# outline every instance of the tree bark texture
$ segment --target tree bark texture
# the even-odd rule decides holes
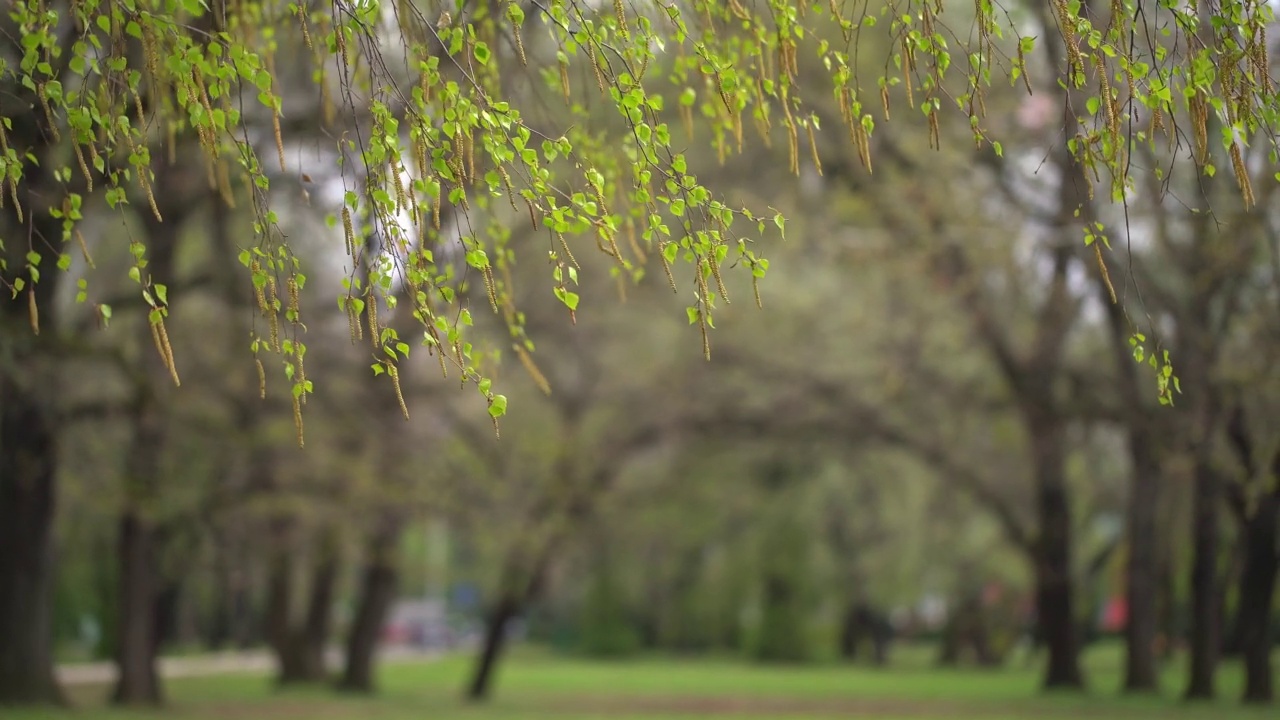
[[[1273,624],[1272,613],[1277,571],[1280,566],[1280,539],[1277,526],[1280,521],[1280,495],[1268,492],[1258,502],[1244,527],[1245,556],[1240,587],[1241,591],[1236,621],[1236,633],[1239,638],[1244,661],[1246,681],[1243,698],[1247,703],[1270,703],[1274,694],[1271,652],[1273,641]]]
[[[497,664],[505,645],[508,626],[523,604],[519,599],[507,593],[494,605],[486,621],[484,644],[467,691],[467,698],[472,701],[484,701],[490,697]]]
[[[326,679],[325,651],[329,637],[334,593],[338,572],[337,556],[326,549],[314,565],[309,586],[306,612],[301,622],[295,622],[290,613],[292,602],[292,566],[278,558],[273,567],[268,606],[272,629],[271,641],[278,660],[278,682],[282,685],[320,682]]]
[[[56,432],[48,410],[4,369],[0,367],[0,639],[0,706],[12,704],[61,703],[63,699],[53,673],[52,626],[53,548],[51,535],[56,501],[55,478],[58,450]],[[3,300],[6,311],[12,303]]]
[[[1065,451],[1062,425],[1054,418],[1037,418],[1033,414],[1027,427],[1030,433],[1036,484],[1036,503],[1040,532],[1036,549],[1035,573],[1037,617],[1048,654],[1048,662],[1043,682],[1045,689],[1082,688],[1084,681],[1079,662],[1079,645],[1074,609],[1071,551],[1071,516],[1064,471]]]
[[[402,522],[397,518],[384,522],[371,540],[365,564],[356,614],[348,636],[344,671],[339,682],[339,689],[353,692],[372,693],[375,689],[373,678],[374,660],[382,629],[387,617],[398,586],[398,570],[396,552]]]
[[[1185,693],[1186,699],[1212,699],[1215,695],[1215,676],[1220,650],[1220,597],[1218,565],[1220,548],[1220,509],[1222,493],[1219,479],[1206,458],[1198,457],[1195,464],[1193,483],[1193,553],[1191,580],[1191,612],[1189,677]]]
[[[120,522],[119,549],[119,641],[117,649],[118,676],[112,702],[123,705],[158,705],[163,699],[157,660],[159,646],[156,607],[162,585],[156,507],[164,480],[163,455],[168,436],[167,391],[173,381],[169,367],[150,342],[153,328],[146,326],[146,338],[138,338],[149,351],[144,354],[133,417],[133,437],[126,464],[125,505]],[[177,183],[166,203],[167,224],[148,215],[146,221],[148,244],[148,278],[152,283],[169,284],[168,302],[173,302],[179,292],[174,283],[178,231],[190,209],[169,207],[181,197],[188,197]],[[164,173],[170,180],[180,169]]]
[[[59,430],[53,392],[56,387],[52,342],[58,326],[56,290],[65,273],[54,270],[42,273],[39,281],[16,296],[0,295],[0,466],[0,705],[62,703],[63,697],[55,679],[52,649],[54,560],[52,529],[55,515]],[[61,222],[47,213],[48,197],[61,196],[62,190],[52,188],[51,134],[42,115],[15,109],[35,107],[35,93],[14,83],[6,83],[0,108],[12,124],[7,131],[8,144],[21,155],[29,152],[41,161],[26,165],[18,199],[25,212],[20,220],[9,201],[0,213],[0,233],[5,239],[4,258],[7,263],[6,277],[22,275],[29,238],[50,243],[61,237]],[[5,45],[12,49],[11,35],[6,34]]]
[[[1158,689],[1158,670],[1156,654],[1159,557],[1157,522],[1161,479],[1159,458],[1148,427],[1131,427],[1129,439],[1132,478],[1128,506],[1128,522],[1127,533],[1128,551],[1126,599],[1127,613],[1125,630],[1126,654],[1124,688],[1125,692],[1151,692]]]
[[[163,700],[156,660],[155,587],[156,570],[155,566],[154,529],[149,521],[143,519],[136,509],[125,510],[119,522],[118,555],[119,572],[118,601],[118,636],[116,652],[117,678],[111,699],[114,703],[124,705],[155,705]]]

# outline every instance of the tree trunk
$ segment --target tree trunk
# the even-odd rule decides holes
[[[1035,575],[1037,617],[1048,654],[1048,663],[1042,687],[1048,689],[1081,689],[1085,685],[1079,662],[1079,648],[1074,608],[1071,554],[1071,518],[1064,472],[1065,455],[1061,422],[1032,414],[1028,421],[1036,479],[1036,502],[1040,534],[1036,549]]]
[[[266,615],[268,640],[276,656],[278,668],[277,680],[281,685],[301,681],[300,663],[292,631],[291,612],[293,601],[293,553],[291,548],[277,547],[270,564],[268,583]],[[277,530],[273,535],[279,542],[281,533]]]
[[[279,667],[278,682],[282,685],[320,682],[326,679],[325,651],[329,637],[330,621],[338,569],[336,555],[325,548],[323,556],[315,566],[310,586],[307,611],[302,623],[297,626],[292,622],[289,611],[292,595],[291,577],[289,564],[278,562],[273,571],[270,608],[273,630],[272,644],[277,654]]]
[[[400,538],[400,522],[396,520],[384,521],[383,529],[371,540],[356,615],[348,636],[344,671],[338,685],[339,689],[356,692],[369,693],[374,692],[373,671],[376,649],[398,585],[398,572],[395,555],[396,546]]]
[[[0,706],[15,704],[60,703],[64,700],[53,673],[52,620],[53,549],[51,536],[55,507],[55,476],[58,453],[56,431],[47,408],[4,369],[0,367],[0,639]],[[3,332],[22,332],[6,321]],[[5,300],[5,314],[15,304]],[[43,278],[40,287],[52,279]]]
[[[0,336],[3,340],[3,357],[0,361],[0,705],[63,703],[64,699],[55,678],[53,658],[53,604],[54,556],[52,530],[55,514],[59,424],[54,403],[57,361],[49,342],[58,328],[57,288],[67,274],[49,267],[24,293],[0,295]],[[0,237],[6,239],[0,257],[7,279],[25,275],[25,254],[35,239],[44,251],[62,235],[62,220],[47,212],[52,198],[64,196],[65,187],[55,176],[57,142],[48,117],[38,112],[7,113],[7,145],[34,161],[25,165],[13,200],[0,209]],[[35,87],[25,88],[14,82],[3,83],[6,108],[36,107]],[[8,34],[3,42],[6,52],[18,49],[15,37]],[[39,334],[29,314],[31,301],[38,310]]]
[[[1193,519],[1193,564],[1191,582],[1191,621],[1189,677],[1185,695],[1186,699],[1212,699],[1215,695],[1215,676],[1220,648],[1220,627],[1218,574],[1217,569],[1219,557],[1219,507],[1221,499],[1219,480],[1205,457],[1198,457],[1195,465]],[[1201,450],[1196,453],[1203,456],[1205,451]]]
[[[118,675],[112,697],[112,703],[124,705],[152,705],[161,703],[161,689],[156,664],[154,563],[153,529],[135,508],[125,511],[120,520],[118,547],[119,574],[117,664]]]
[[[1157,526],[1160,480],[1160,465],[1150,430],[1145,427],[1131,427],[1129,441],[1132,466],[1132,476],[1128,510],[1128,552],[1126,603],[1126,671],[1123,688],[1127,692],[1149,692],[1158,690],[1158,675],[1156,657],[1158,574],[1159,570]]]
[[[487,617],[485,641],[466,694],[467,699],[473,702],[483,702],[490,696],[497,664],[505,647],[509,623],[535,598],[540,594],[553,558],[567,534],[559,533],[547,539],[531,559],[523,545],[509,550],[500,577],[500,596]],[[585,504],[571,508],[570,517],[583,518],[587,512]]]
[[[1244,526],[1245,555],[1236,627],[1244,658],[1246,682],[1243,698],[1247,703],[1269,703],[1273,698],[1273,682],[1271,666],[1272,626],[1272,606],[1280,555],[1278,547],[1277,524],[1280,520],[1280,495],[1269,493],[1263,496]]]
[[[156,658],[158,647],[155,606],[160,588],[157,525],[153,516],[163,478],[162,456],[168,433],[168,419],[164,395],[171,381],[169,368],[156,352],[147,352],[141,357],[142,374],[133,419],[133,436],[128,452],[125,479],[125,507],[120,523],[119,550],[119,641],[117,649],[118,676],[112,702],[123,705],[155,705],[163,701]],[[152,216],[147,218],[149,279],[158,283],[172,283],[177,239],[184,211],[169,213],[170,223],[164,226]],[[178,293],[175,287],[166,298],[172,303]],[[153,329],[148,325],[144,331],[149,337]]]
[[[511,619],[515,617],[521,605],[518,599],[508,594],[502,597],[494,607],[487,618],[484,644],[467,692],[467,698],[474,702],[487,700],[490,696],[495,668],[505,645],[507,628]]]
[[[184,621],[183,592],[183,583],[179,580],[171,580],[165,579],[156,593],[153,610],[154,616],[154,634],[155,654],[159,652],[166,644],[189,640],[192,636],[187,631],[188,627]],[[159,544],[164,545],[163,539]]]
[[[314,569],[307,613],[299,637],[301,648],[301,660],[305,675],[312,680],[322,680],[327,674],[325,654],[330,635],[332,611],[339,570],[337,552],[335,548],[326,547],[322,558]]]

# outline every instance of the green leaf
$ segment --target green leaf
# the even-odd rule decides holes
[[[491,417],[496,419],[506,414],[507,408],[507,398],[503,395],[499,394],[493,396],[489,403],[488,412]]]

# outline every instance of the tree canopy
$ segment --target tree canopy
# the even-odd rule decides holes
[[[307,307],[299,300],[310,270],[280,222],[279,205],[319,188],[340,187],[332,202],[316,192],[313,207],[345,241],[341,288],[334,288],[353,337],[373,341],[375,371],[399,387],[398,366],[418,343],[479,389],[496,421],[507,405],[486,374],[486,355],[467,341],[472,297],[505,320],[521,361],[537,373],[509,272],[514,262],[549,260],[550,286],[572,321],[579,308],[577,252],[596,250],[614,259],[613,273],[628,282],[643,277],[650,257],[682,297],[708,357],[716,303],[729,303],[722,274],[732,269],[762,279],[769,267],[761,242],[785,234],[785,217],[775,208],[744,206],[700,181],[684,153],[694,122],[710,127],[721,160],[750,143],[785,142],[792,176],[821,171],[817,135],[833,132],[854,147],[867,174],[876,168],[877,133],[909,111],[922,113],[931,146],[941,144],[940,122],[966,122],[975,143],[1001,155],[1009,118],[986,114],[989,92],[1010,85],[1064,101],[1061,143],[1093,193],[1123,206],[1140,179],[1167,180],[1172,167],[1210,176],[1228,162],[1246,207],[1255,199],[1246,163],[1279,164],[1273,131],[1280,107],[1268,69],[1267,29],[1274,10],[1265,0],[1054,0],[1050,2],[911,0],[676,0],[589,2],[582,0],[303,0],[15,0],[6,12],[11,54],[0,58],[0,172],[11,231],[0,239],[0,280],[16,302],[26,301],[31,332],[37,334],[59,274],[74,278],[76,302],[91,303],[104,327],[113,309],[93,292],[94,257],[128,252],[128,274],[148,308],[155,348],[176,384],[180,381],[166,329],[168,287],[149,273],[147,243],[131,239],[127,248],[94,245],[79,229],[91,203],[164,221],[161,166],[193,151],[225,204],[250,203],[255,217],[253,237],[240,238],[240,257],[259,306],[249,344],[265,384],[267,367],[279,367],[291,385],[297,422],[312,385],[305,371]],[[1111,238],[1128,236],[1076,211],[1082,242],[1095,246],[1102,274]],[[1172,367],[1134,326],[1135,356],[1156,366],[1162,402],[1171,399]],[[311,177],[288,158],[294,143],[323,149],[332,167],[328,177]],[[825,84],[844,127],[820,127],[813,89]],[[513,245],[509,228],[527,222],[547,239],[545,248]],[[388,324],[386,315],[408,310],[417,322]]]

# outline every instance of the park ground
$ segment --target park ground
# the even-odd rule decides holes
[[[481,707],[463,703],[459,693],[471,664],[468,656],[416,661],[403,659],[382,667],[379,695],[372,698],[341,696],[323,688],[277,691],[261,669],[173,679],[167,684],[169,701],[165,709],[133,711],[106,708],[104,685],[81,682],[70,687],[74,710],[2,710],[0,720],[259,720],[482,720],[576,718],[660,719],[749,717],[755,720],[807,718],[957,718],[965,720],[1019,720],[1045,718],[1216,720],[1274,719],[1276,708],[1243,708],[1237,702],[1240,684],[1239,668],[1227,663],[1220,676],[1221,701],[1189,705],[1176,699],[1182,670],[1176,663],[1167,669],[1164,693],[1158,697],[1131,698],[1117,695],[1122,659],[1118,646],[1103,646],[1085,655],[1092,688],[1084,695],[1045,695],[1037,691],[1038,668],[1015,663],[1001,670],[939,669],[930,666],[930,654],[922,648],[899,649],[889,669],[834,664],[811,666],[761,666],[730,659],[647,658],[617,661],[592,661],[562,657],[531,648],[518,649],[500,671],[495,699]]]

